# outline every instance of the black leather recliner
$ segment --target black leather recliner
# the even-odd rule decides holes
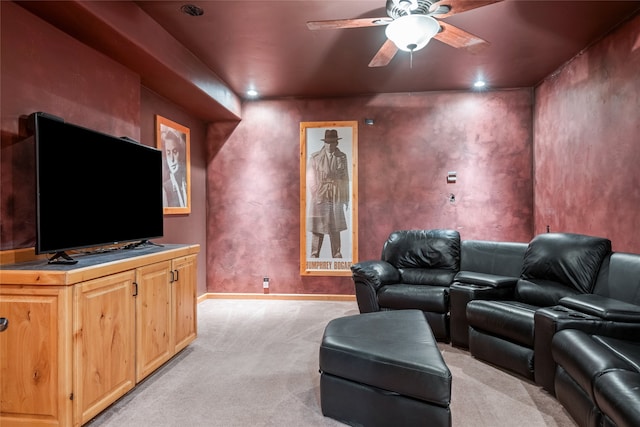
[[[513,294],[513,289],[519,278],[522,268],[524,255],[528,246],[528,243],[473,240],[463,240],[461,246],[461,270],[456,276],[450,288],[450,336],[452,344],[459,347],[468,348],[468,324],[466,316],[466,307],[469,301],[477,299],[502,299]]]
[[[449,342],[449,287],[460,268],[461,239],[457,230],[407,230],[392,232],[384,245],[382,251],[381,260],[358,262],[351,267],[359,309],[361,313],[386,310],[417,309],[423,311],[437,341]]]
[[[473,300],[468,303],[466,311],[469,328],[469,350],[473,356],[521,375],[534,381],[534,332],[535,328],[534,315],[537,309],[556,305],[561,298],[588,293],[592,291],[602,262],[611,251],[611,243],[608,239],[568,233],[549,233],[538,235],[531,240],[524,255],[522,272],[510,296],[500,300]]]
[[[591,335],[583,331],[574,329],[564,329],[555,334],[552,341],[552,354],[558,365],[555,380],[556,397],[581,427],[598,427],[602,426],[633,427],[640,425],[640,341],[633,341],[599,335]]]
[[[579,295],[560,299],[558,305],[538,310],[535,315],[535,381],[549,392],[554,394],[556,365],[551,353],[551,341],[556,333],[564,329],[578,329],[587,333],[631,340],[640,341],[640,255],[620,252],[611,253],[602,263],[598,277],[592,293]]]

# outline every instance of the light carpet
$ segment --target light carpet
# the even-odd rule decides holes
[[[91,427],[190,426],[343,426],[339,422],[322,416],[320,406],[318,355],[322,334],[328,321],[334,318],[358,314],[356,302],[280,300],[210,299],[198,304],[198,338],[183,351],[89,423]],[[495,427],[508,426],[534,427],[541,426],[574,427],[574,423],[558,402],[536,385],[474,359],[469,353],[446,344],[440,344],[443,356],[453,375],[452,398],[451,406],[453,426]]]

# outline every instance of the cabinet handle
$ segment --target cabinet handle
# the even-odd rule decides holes
[[[135,297],[138,296],[138,284],[137,282],[133,282],[134,288],[134,292],[133,296]]]
[[[0,332],[1,332],[5,331],[8,327],[9,323],[9,320],[8,319],[4,317],[0,317]]]
[[[174,270],[175,274],[175,281],[178,281],[179,279],[179,270]]]
[[[173,283],[175,281],[175,277],[174,272],[176,270],[170,270],[171,277],[170,279],[170,283]]]

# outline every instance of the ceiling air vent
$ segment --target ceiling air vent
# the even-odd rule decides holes
[[[204,14],[204,10],[201,8],[195,5],[191,4],[186,4],[180,7],[180,9],[182,13],[192,16],[200,16]]]

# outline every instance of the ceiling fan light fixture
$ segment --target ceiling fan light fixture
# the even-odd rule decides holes
[[[440,26],[434,18],[424,15],[406,15],[398,18],[393,21],[387,26],[385,31],[386,35],[400,50],[412,52],[424,48],[428,43],[440,30]]]

